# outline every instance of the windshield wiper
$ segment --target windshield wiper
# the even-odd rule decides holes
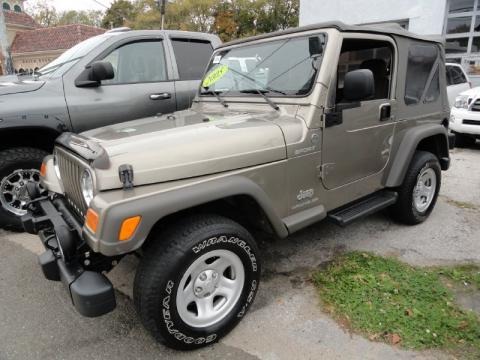
[[[269,105],[274,109],[278,111],[280,109],[278,105],[274,102],[267,96],[264,94],[269,91],[266,90],[256,89],[248,89],[244,90],[241,90],[238,92],[248,94],[252,94],[256,93],[262,96]]]
[[[214,95],[221,104],[226,108],[230,107],[229,106],[224,99],[223,100],[219,94],[222,92],[217,91],[210,90],[202,92],[202,94],[209,94]]]

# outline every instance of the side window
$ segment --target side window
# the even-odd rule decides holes
[[[203,76],[208,63],[213,52],[213,48],[210,42],[191,39],[172,39],[172,43],[180,77],[180,80],[200,80]]]
[[[425,98],[425,103],[434,102],[439,98],[440,94],[439,73],[439,69],[437,66],[437,69],[433,77],[428,90],[426,93]]]
[[[367,69],[372,71],[374,77],[375,91],[375,96],[370,100],[381,99],[389,99],[391,83],[393,58],[393,49],[389,42],[364,39],[345,39],[343,43],[337,72],[337,82],[336,103],[343,103],[343,95],[344,79],[346,74],[351,71],[359,69]]]
[[[116,49],[104,58],[103,61],[110,62],[114,69],[115,77],[103,83],[107,85],[149,82],[159,82],[167,80],[166,66],[165,59],[165,54],[162,41],[140,41],[124,45]]]
[[[452,68],[454,67],[446,65],[446,74],[447,86],[449,86],[453,85],[452,76]]]
[[[412,45],[409,49],[407,71],[406,77],[405,94],[404,100],[407,105],[413,105],[418,104],[421,100],[427,87],[429,87],[428,91],[430,91],[430,84],[435,81],[435,77],[439,82],[439,76],[433,73],[438,70],[438,63],[437,63],[439,54],[438,47],[434,45]]]
[[[459,85],[457,84],[467,83],[467,80],[462,70],[457,66],[453,66],[449,67],[451,68],[450,75],[451,73],[451,81],[453,85]]]

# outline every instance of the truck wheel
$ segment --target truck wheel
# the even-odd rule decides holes
[[[205,346],[217,341],[235,327],[243,317],[253,301],[259,285],[260,275],[260,266],[257,246],[253,238],[247,230],[230,219],[215,215],[197,215],[182,220],[167,229],[156,234],[150,240],[136,274],[134,285],[134,303],[143,324],[158,341],[174,349],[191,350]]]
[[[455,146],[461,148],[473,147],[475,145],[476,141],[475,137],[462,134],[458,133],[455,133]]]
[[[0,151],[0,227],[18,231],[24,230],[19,217],[26,214],[25,205],[30,200],[26,188],[27,181],[39,181],[39,171],[43,158],[48,155],[45,151],[34,148],[23,147],[21,148],[14,148]]]
[[[417,151],[413,158],[402,185],[398,190],[399,197],[397,202],[392,208],[392,214],[395,219],[406,224],[413,225],[421,223],[427,219],[434,207],[437,199],[441,184],[441,170],[439,162],[436,156],[429,152],[421,151]]]

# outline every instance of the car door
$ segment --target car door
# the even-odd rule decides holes
[[[391,143],[394,127],[394,117],[396,113],[396,102],[393,96],[393,84],[395,65],[395,44],[387,38],[375,36],[375,40],[362,38],[359,34],[359,38],[344,38],[337,69],[337,84],[332,97],[335,98],[335,108],[333,113],[326,115],[323,134],[322,157],[322,175],[324,186],[328,189],[334,189],[370,176],[379,172],[386,166],[390,155]],[[358,69],[366,69],[372,71],[374,78],[375,94],[372,98],[350,103],[343,98],[343,83],[346,73]]]
[[[155,115],[159,113],[169,113],[176,110],[176,103],[174,82],[170,80],[168,68],[169,64],[163,38],[157,37],[153,38],[145,38],[128,41],[124,41],[100,56],[94,61],[103,61],[112,63],[114,71],[114,79],[102,81],[101,85],[97,87],[79,87],[72,83],[65,84],[65,96],[74,132],[80,132],[90,129],[121,122]]]
[[[170,40],[174,57],[173,65],[178,75],[175,82],[177,106],[178,110],[189,108],[197,92],[202,78],[210,60],[214,47],[210,40],[190,38],[183,38],[178,35],[169,39]]]

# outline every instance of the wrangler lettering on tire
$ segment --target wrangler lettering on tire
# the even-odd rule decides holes
[[[254,299],[258,288],[260,273],[257,245],[247,230],[230,219],[215,215],[197,215],[174,223],[165,230],[155,234],[137,271],[134,288],[134,299],[137,310],[145,326],[157,340],[177,349],[192,349],[207,345],[218,340],[229,332],[246,313]]]

